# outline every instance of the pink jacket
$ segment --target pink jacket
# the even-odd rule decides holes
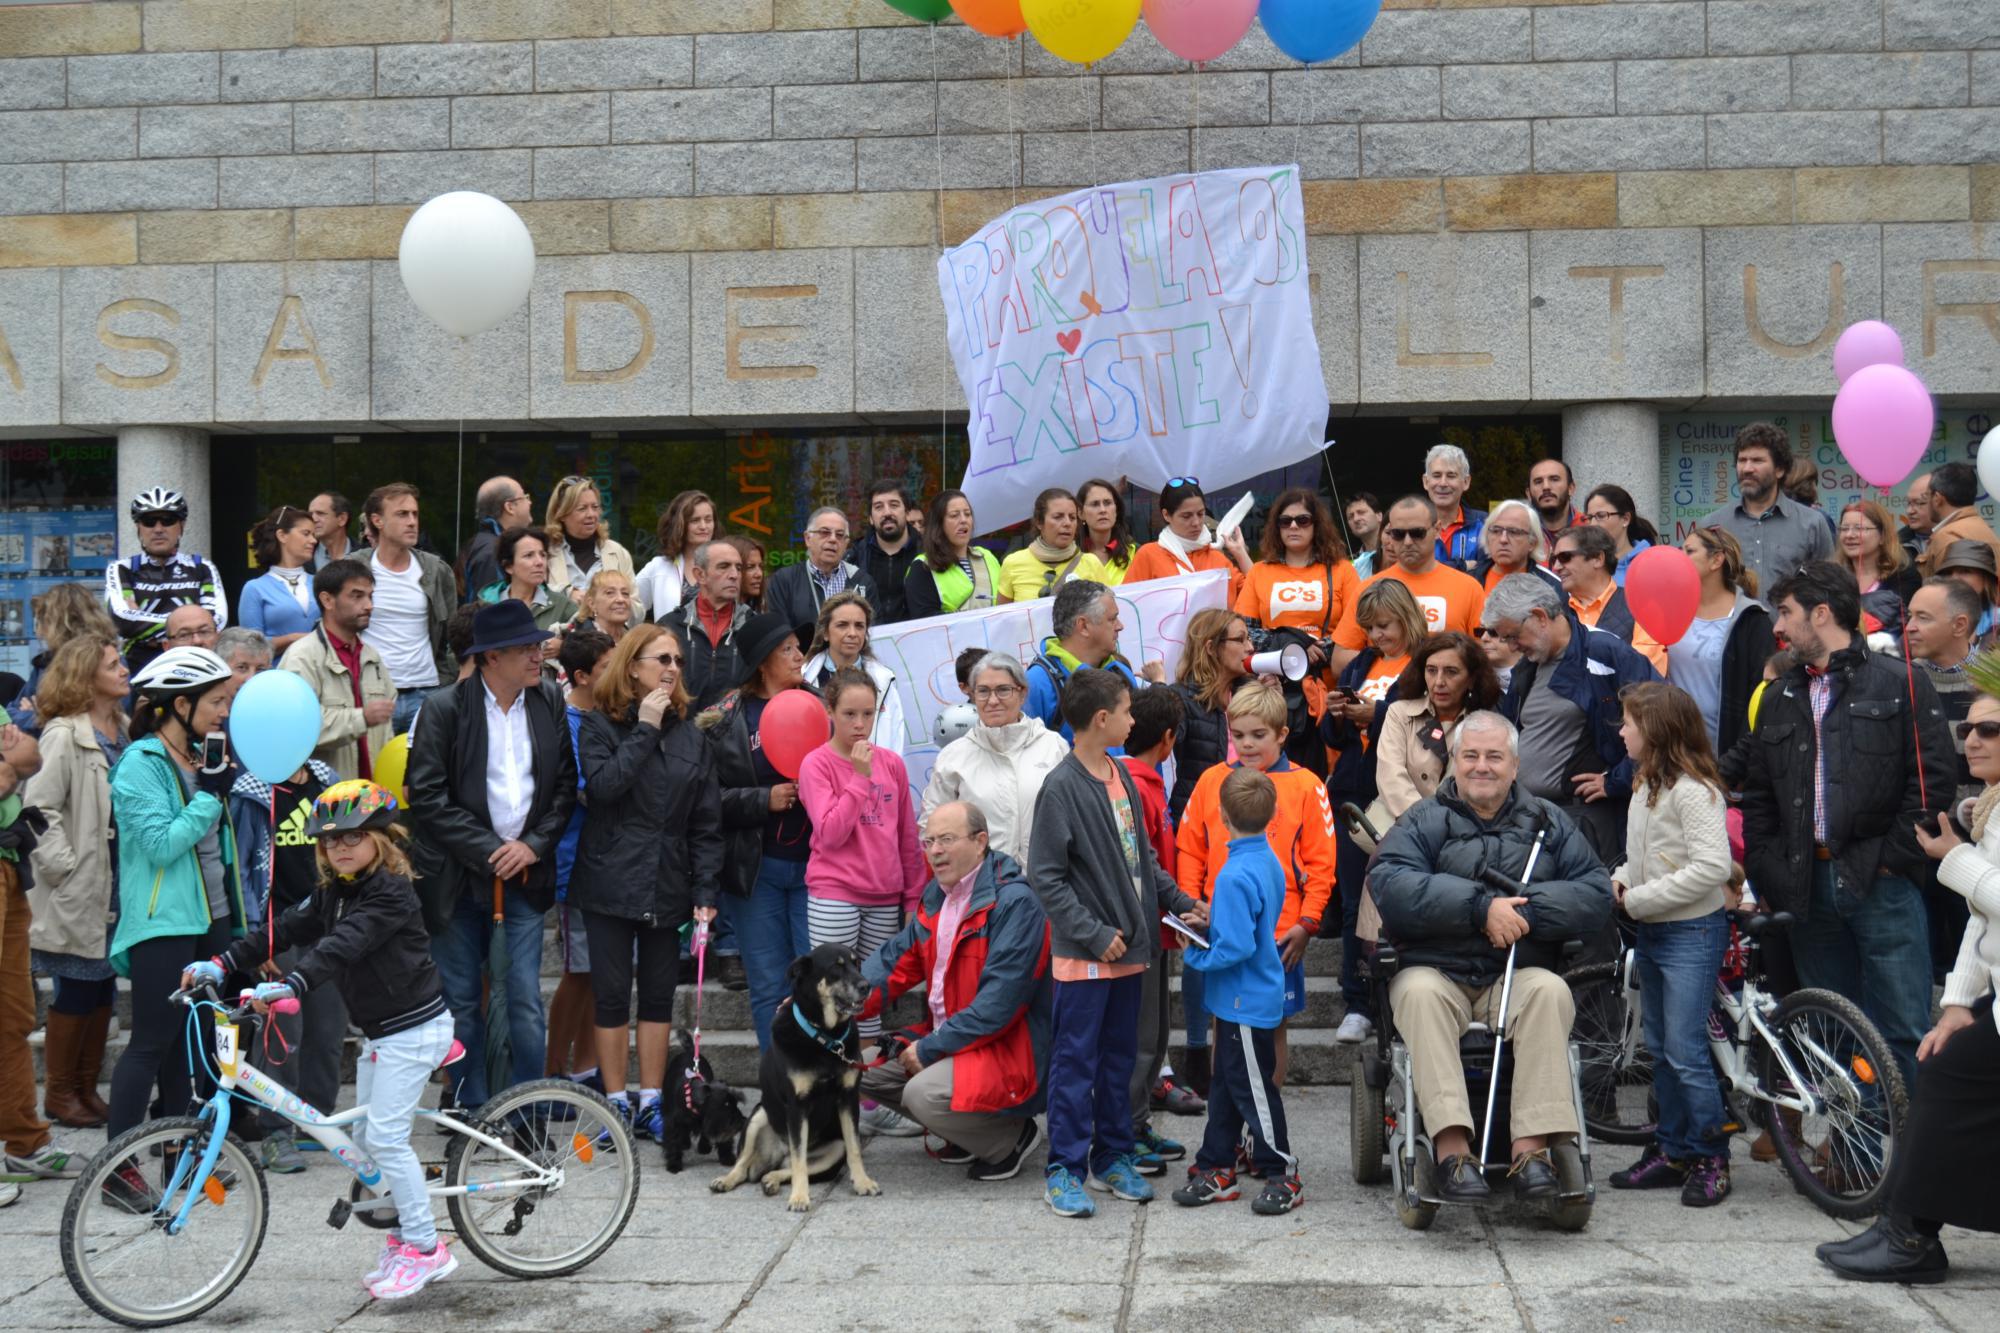
[[[826,744],[807,755],[799,775],[799,795],[812,820],[812,845],[806,873],[807,888],[811,895],[867,906],[900,905],[913,912],[931,875],[921,852],[904,762],[900,756],[879,746],[873,750],[872,778],[859,778],[850,763]]]

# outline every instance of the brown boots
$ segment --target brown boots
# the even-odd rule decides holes
[[[93,1128],[106,1124],[108,1107],[97,1097],[97,1081],[101,1069],[111,1009],[106,1006],[85,1017],[51,1010],[47,1016],[44,1055],[45,1072],[44,1117],[49,1120],[68,1127]]]

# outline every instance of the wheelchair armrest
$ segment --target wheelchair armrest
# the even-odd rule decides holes
[[[1399,968],[1399,956],[1394,945],[1385,938],[1378,940],[1370,961],[1371,974],[1384,981],[1394,976]]]
[[[1565,973],[1574,966],[1585,952],[1586,944],[1583,939],[1572,939],[1561,942],[1559,954],[1561,968]]]

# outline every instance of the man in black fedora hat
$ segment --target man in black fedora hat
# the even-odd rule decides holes
[[[493,1002],[505,1008],[508,1039],[508,1084],[542,1077],[546,1036],[540,989],[543,918],[554,897],[554,852],[576,800],[576,766],[561,693],[542,673],[543,643],[552,636],[535,624],[528,604],[510,598],[478,610],[469,655],[477,663],[472,675],[430,695],[412,735],[407,786],[417,829],[415,857],[433,952],[460,1039],[471,1057],[453,1066],[455,1103],[461,1108],[475,1108],[487,1100],[486,1037],[480,998],[496,914],[504,921],[502,985]]]

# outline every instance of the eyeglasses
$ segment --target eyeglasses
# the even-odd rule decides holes
[[[1621,513],[1614,511],[1602,511],[1598,512],[1585,512],[1584,517],[1588,522],[1597,523],[1621,517]]]
[[[1978,722],[1966,721],[1957,723],[1955,727],[1957,739],[1962,743],[1969,739],[1975,732],[1983,741],[1992,741],[2000,738],[2000,721],[1992,720],[1983,720]]]
[[[658,662],[668,666],[679,667],[684,664],[685,658],[682,654],[662,653],[661,654],[641,655],[635,658],[634,662]]]
[[[369,830],[350,830],[322,835],[321,843],[342,848],[352,848],[358,846],[369,838]]]
[[[136,520],[137,527],[171,527],[182,521],[178,516],[170,513],[147,513],[139,516]]]
[[[805,536],[822,539],[835,538],[845,540],[848,534],[845,529],[834,529],[827,527],[818,527],[805,530]]]
[[[1414,542],[1424,540],[1430,537],[1430,528],[1413,528],[1407,529],[1401,528],[1385,527],[1382,532],[1385,539],[1395,541],[1409,541]]]
[[[1532,536],[1531,531],[1522,528],[1496,525],[1488,523],[1487,530],[1499,536],[1525,540]]]
[[[976,702],[1001,701],[1011,698],[1019,692],[1019,687],[1014,684],[992,687],[976,687],[971,694]]]
[[[970,835],[947,834],[943,835],[925,836],[920,839],[920,845],[925,851],[936,850],[948,851],[962,841],[969,841]]]
[[[1282,528],[1313,528],[1315,521],[1312,514],[1287,514],[1279,517],[1276,521],[1277,525]]]

